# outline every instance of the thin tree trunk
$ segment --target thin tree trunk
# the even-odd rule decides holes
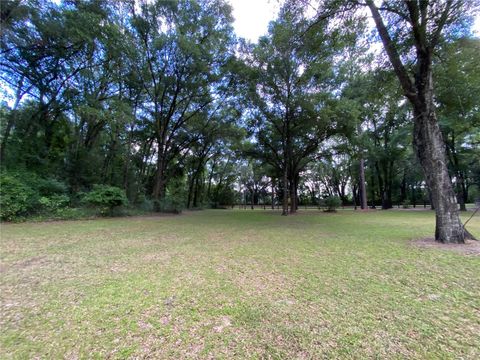
[[[415,184],[412,184],[411,187],[411,193],[413,208],[416,208],[416,199]]]
[[[357,195],[357,187],[356,185],[352,185],[352,197],[354,208],[354,210],[357,210],[357,203],[356,199]]]
[[[466,189],[464,177],[462,172],[460,171],[457,178],[458,184],[457,198],[460,206],[460,211],[466,211],[466,203],[468,198],[468,194],[466,191]]]
[[[271,206],[272,210],[274,210],[275,194],[275,183],[272,179],[272,190],[271,201],[272,199]]]
[[[293,177],[293,189],[295,201],[295,212],[298,210],[300,201],[298,194],[299,175],[300,174],[294,174]]]
[[[0,146],[0,164],[2,164],[5,159],[5,155],[8,139],[15,120],[16,114],[22,95],[23,75],[18,84],[16,93],[15,98],[15,102],[12,109],[11,113],[9,114],[6,126]]]
[[[215,162],[213,162],[209,176],[207,191],[207,196],[208,200],[210,198],[211,190],[211,186],[213,178],[214,172],[216,165],[216,160],[213,161]]]
[[[153,189],[153,197],[155,205],[155,211],[161,211],[161,201],[163,200],[165,184],[164,166],[164,162],[163,155],[159,151],[157,156],[157,168],[155,176],[155,181]],[[159,149],[160,151],[160,146]]]
[[[197,175],[195,181],[193,201],[193,207],[196,208],[198,207],[198,202],[200,190],[201,185],[200,184],[200,177],[201,176]]]
[[[251,207],[251,210],[254,210],[254,202],[255,192],[253,189],[251,192],[251,199],[250,203]]]
[[[297,207],[296,203],[297,203],[296,199],[295,186],[295,180],[293,179],[291,179],[290,184],[290,212],[291,214],[296,213]]]
[[[381,201],[381,205],[382,209],[386,209],[386,193],[385,188],[384,179],[381,174],[380,166],[379,166],[378,162],[375,162],[375,169],[377,173],[378,187],[380,195]]]
[[[189,181],[188,195],[187,198],[187,208],[190,209],[191,207],[192,198],[193,194],[193,190],[195,181],[195,174],[192,174],[192,175]]]
[[[285,167],[283,177],[283,190],[282,209],[282,216],[284,216],[288,215],[288,170],[286,165],[285,163]]]
[[[376,209],[376,205],[375,188],[375,181],[373,171],[372,171],[370,175],[371,186],[370,186],[372,198],[371,201],[371,209]]]
[[[360,160],[360,191],[361,199],[360,206],[361,204],[361,209],[366,210],[368,209],[367,200],[367,194],[366,190],[365,177],[364,160],[362,157]]]

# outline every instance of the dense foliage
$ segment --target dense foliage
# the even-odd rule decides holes
[[[36,202],[35,193],[32,189],[17,177],[9,174],[2,174],[0,177],[0,216],[2,220],[11,220],[22,215],[25,215],[34,208]]]
[[[368,49],[371,41],[366,16],[353,2],[321,1],[316,17],[308,13],[303,2],[286,1],[267,33],[255,44],[234,37],[231,8],[225,0],[134,1],[2,1],[2,20],[0,77],[5,101],[1,104],[1,219],[8,220],[41,213],[53,216],[73,216],[69,209],[95,203],[105,215],[121,204],[142,211],[180,211],[184,208],[223,207],[235,204],[283,206],[284,214],[295,211],[299,205],[318,206],[323,199],[339,199],[343,205],[359,205],[364,184],[369,206],[387,209],[400,204],[431,204],[431,194],[412,148],[412,111],[389,63]],[[436,110],[446,146],[449,173],[462,208],[480,195],[479,106],[479,42],[468,31],[469,8],[463,15],[448,20],[443,36],[438,37],[433,62]],[[408,59],[411,43],[408,32],[389,24],[402,56]],[[387,0],[382,10],[398,14],[407,9]]]
[[[100,214],[105,215],[111,215],[114,209],[122,206],[127,205],[128,201],[125,194],[124,190],[117,187],[105,185],[94,185],[92,190],[83,197],[83,201],[94,206],[98,207]]]

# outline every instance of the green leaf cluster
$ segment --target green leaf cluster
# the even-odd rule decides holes
[[[113,210],[118,207],[123,206],[129,204],[124,190],[114,186],[102,185],[94,185],[93,190],[84,195],[83,200],[86,203],[98,208],[101,215],[105,216],[113,214]]]

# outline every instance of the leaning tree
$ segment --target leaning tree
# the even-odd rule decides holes
[[[471,237],[460,221],[457,201],[448,171],[445,144],[437,118],[434,96],[433,65],[434,55],[444,41],[465,34],[473,14],[479,7],[479,1],[453,0],[385,0],[381,2],[372,0],[330,0],[320,2],[311,26],[333,19],[338,24],[348,24],[365,17],[365,8],[369,9],[374,21],[375,26],[389,60],[400,83],[404,94],[411,106],[413,114],[413,145],[424,174],[427,186],[430,190],[436,213],[436,222],[435,239],[440,242],[449,243],[464,243],[466,237]],[[301,1],[306,9],[310,1]]]
[[[436,214],[435,240],[446,243],[464,243],[467,234],[460,220],[457,201],[448,172],[445,145],[437,118],[434,97],[433,66],[433,56],[444,34],[451,30],[458,32],[467,10],[468,2],[460,0],[433,1],[424,0],[385,1],[378,7],[373,0],[366,0],[385,50],[403,89],[404,94],[412,106],[414,119],[413,140],[414,148],[424,173],[427,184],[431,192]]]

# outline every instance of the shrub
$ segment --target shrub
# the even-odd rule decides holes
[[[60,195],[56,194],[58,195],[53,195],[49,197],[41,197],[39,200],[40,205],[46,210],[48,211],[55,212],[60,209],[62,209],[68,206],[70,202],[70,200],[68,196],[64,195]]]
[[[235,192],[233,189],[226,187],[221,186],[223,187],[219,188],[215,188],[212,190],[212,194],[213,194],[210,200],[210,207],[215,209],[217,208],[221,208],[223,204],[225,206],[229,206],[233,205],[235,202]]]
[[[327,208],[325,211],[328,212],[336,212],[336,209],[341,206],[341,202],[340,198],[335,196],[332,196],[325,199],[325,204]]]
[[[136,209],[141,212],[153,212],[154,210],[154,205],[153,201],[149,199],[144,198],[139,200],[141,200],[142,201],[137,201],[134,205],[134,209]]]
[[[406,209],[410,208],[410,201],[407,199],[406,199],[402,202],[402,206],[405,210]]]
[[[79,208],[63,207],[65,208],[60,208],[55,211],[53,215],[54,219],[65,220],[72,220],[93,217],[95,214],[91,212],[91,209],[83,208]]]
[[[319,209],[322,209],[326,207],[325,199],[320,198],[318,201],[318,205],[317,203]]]
[[[170,195],[166,195],[162,200],[153,202],[153,207],[155,211],[167,213],[171,213],[180,214],[182,211],[184,207],[184,201],[183,197],[179,197]]]
[[[154,201],[154,210],[159,212],[174,213],[178,214],[182,212],[186,202],[185,190],[184,185],[181,178],[175,178],[170,181],[165,197],[159,201]]]
[[[10,221],[20,216],[25,215],[29,212],[34,209],[37,204],[37,200],[38,198],[36,192],[31,187],[26,184],[18,177],[14,175],[2,174],[0,177],[0,219]]]
[[[53,195],[63,194],[67,193],[68,189],[66,185],[64,183],[52,178],[48,178],[46,179],[39,179],[36,181],[38,189],[38,191],[41,195],[46,197],[50,197]]]
[[[99,208],[101,215],[105,216],[113,214],[115,208],[122,206],[127,205],[128,201],[125,192],[121,189],[117,187],[105,185],[94,185],[93,190],[86,194],[83,199],[84,202]]]

